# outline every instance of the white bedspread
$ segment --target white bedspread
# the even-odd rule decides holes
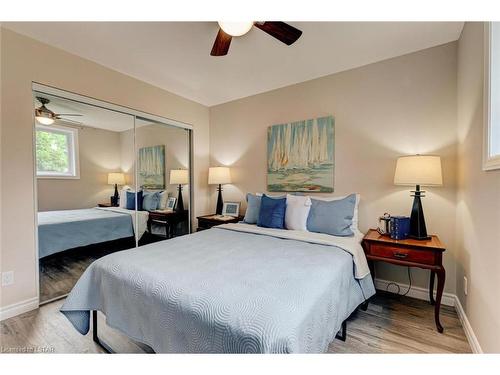
[[[240,223],[235,224],[223,224],[217,228],[225,228],[236,231],[272,236],[280,238],[331,246],[337,246],[352,255],[355,267],[355,278],[362,279],[370,273],[367,261],[361,243],[363,237],[362,233],[356,234],[352,237],[346,237],[334,236],[326,234],[295,230],[290,230],[267,228],[259,227],[255,225]]]
[[[140,239],[145,232],[147,228],[147,224],[149,215],[148,211],[140,211],[130,210],[120,207],[98,207],[98,209],[103,210],[129,214],[132,218],[133,225],[135,234],[137,239]],[[137,211],[137,215],[136,217],[136,213]],[[137,217],[137,221],[136,218]]]

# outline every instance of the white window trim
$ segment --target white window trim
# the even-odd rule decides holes
[[[41,173],[36,170],[36,177],[39,179],[80,179],[79,151],[78,131],[76,128],[72,128],[58,125],[43,125],[37,123],[35,129],[35,136],[36,134],[36,130],[40,130],[49,131],[55,130],[72,135],[71,138],[73,142],[69,144],[69,148],[70,162],[72,165],[71,172],[67,174],[56,172],[41,172]]]
[[[483,151],[483,171],[500,169],[500,155],[490,156],[491,132],[492,125],[491,122],[491,89],[490,85],[491,65],[491,22],[485,22],[484,33],[484,108]]]

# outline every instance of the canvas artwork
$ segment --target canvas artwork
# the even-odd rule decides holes
[[[334,120],[332,116],[270,126],[268,130],[268,143],[267,147],[268,159],[268,191],[305,192],[334,192]]]
[[[139,186],[145,189],[165,189],[165,145],[159,145],[157,146],[139,148],[138,167]]]

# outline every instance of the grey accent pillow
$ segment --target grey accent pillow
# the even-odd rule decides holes
[[[350,228],[352,222],[356,200],[356,194],[352,194],[343,199],[331,201],[324,201],[311,198],[311,203],[312,203],[307,222],[307,229],[312,232],[323,233],[338,236],[348,237],[355,235]]]
[[[159,208],[160,200],[160,192],[144,192],[143,195],[142,209],[146,211],[151,211],[155,210]]]
[[[259,196],[255,194],[248,193],[247,196],[247,207],[243,221],[248,224],[256,224],[258,220],[260,211],[261,201],[262,196]]]

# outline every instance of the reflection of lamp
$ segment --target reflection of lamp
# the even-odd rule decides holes
[[[178,190],[179,190],[177,202],[175,209],[175,210],[180,212],[185,210],[184,209],[182,191],[182,185],[184,184],[188,184],[189,182],[189,175],[188,170],[184,170],[181,169],[177,170],[171,170],[170,173],[170,184],[178,184]]]
[[[429,186],[442,186],[442,180],[441,160],[439,156],[415,155],[413,156],[406,156],[398,158],[395,172],[394,181],[394,185],[416,185],[416,190],[414,191],[414,200],[410,220],[410,237],[421,240],[425,240],[430,238],[427,234],[421,198],[425,192],[420,190],[420,185]]]
[[[223,204],[222,193],[222,189],[221,184],[227,184],[231,183],[231,179],[230,170],[228,167],[210,167],[209,170],[208,180],[208,184],[213,184],[218,185],[218,196],[216,208],[216,214],[221,216],[222,212]]]
[[[117,185],[125,185],[125,177],[123,173],[108,173],[108,184],[113,185],[114,183],[115,187],[114,195],[111,199],[111,205],[114,206],[118,206],[119,196],[118,192]]]

